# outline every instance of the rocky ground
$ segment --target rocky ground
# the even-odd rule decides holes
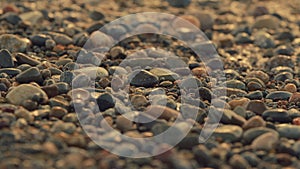
[[[299,79],[300,45],[300,3],[296,0],[223,0],[185,0],[179,1],[147,0],[90,0],[78,1],[74,0],[8,1],[1,0],[0,6],[0,169],[23,168],[73,168],[129,169],[140,168],[144,169],[159,168],[192,169],[216,168],[223,169],[246,169],[250,168],[267,169],[300,169],[300,83]],[[212,42],[221,58],[208,60],[205,64],[184,42],[167,36],[150,34],[134,36],[118,43],[105,54],[101,54],[101,49],[90,52],[83,48],[88,39],[102,26],[118,18],[138,12],[159,12],[172,14],[182,17],[201,29]],[[143,142],[123,142],[122,138],[111,131],[112,128],[126,136],[148,138],[163,132],[176,123],[176,118],[182,122],[176,126],[176,133],[168,135],[162,140],[170,144],[175,140],[176,135],[188,134],[173,148],[158,156],[141,158],[128,158],[116,155],[106,149],[112,149],[116,153],[128,156],[141,151],[141,157],[168,148],[167,144],[156,144],[150,145]],[[199,143],[199,136],[204,127],[211,120],[210,113],[221,116],[220,122],[210,138],[203,143]],[[127,29],[126,25],[120,25],[107,31],[116,36],[126,34]],[[141,23],[136,26],[140,29],[156,30],[158,27]],[[123,116],[139,119],[155,119],[150,123],[134,122]],[[101,147],[91,140],[104,139]],[[192,129],[185,134],[186,124],[192,124]],[[174,59],[171,54],[163,51],[171,52],[181,59]],[[218,79],[222,74],[227,78],[222,80]],[[175,22],[174,26],[185,27]],[[191,116],[196,109],[195,118]],[[106,43],[105,37],[101,43]],[[191,82],[197,82],[194,87]],[[94,77],[88,76],[92,72]]]

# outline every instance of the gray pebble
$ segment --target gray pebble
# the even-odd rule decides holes
[[[220,138],[224,141],[233,142],[238,141],[241,137],[243,133],[243,131],[241,127],[233,125],[223,125],[223,126],[216,128],[212,136],[213,137]]]
[[[26,83],[33,82],[42,83],[43,81],[43,79],[41,74],[38,68],[34,67],[28,69],[23,72],[22,72],[16,76],[16,81],[20,83]]]
[[[1,35],[0,36],[0,48],[2,49],[6,49],[10,51],[11,52],[25,52],[28,47],[30,46],[30,40],[26,38],[21,38],[16,35],[8,34],[3,34]]]
[[[159,78],[153,74],[145,70],[141,70],[141,71],[138,70],[131,73],[128,78],[130,79],[130,85],[136,86],[139,87],[152,87],[159,83]]]
[[[278,100],[289,100],[289,99],[292,95],[292,93],[285,91],[276,91],[269,93],[266,97],[266,99],[271,99],[275,101]]]
[[[285,137],[285,138],[298,140],[300,137],[300,126],[288,124],[279,124],[281,125],[277,125],[276,128],[280,136],[281,137]]]
[[[0,66],[2,68],[9,68],[14,66],[13,59],[12,55],[11,54],[8,50],[4,49],[3,49],[1,50],[0,51],[0,61],[1,59]]]
[[[290,119],[288,112],[284,109],[271,109],[264,111],[262,115],[262,116],[265,120],[275,122],[279,122],[284,123],[289,122],[291,121],[291,117]]]

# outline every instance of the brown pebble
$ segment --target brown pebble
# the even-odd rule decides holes
[[[50,116],[54,117],[61,118],[65,115],[67,114],[67,110],[61,107],[57,106],[53,107],[52,108],[50,114]]]
[[[228,102],[228,104],[232,107],[230,108],[234,109],[238,106],[245,107],[245,109],[250,100],[247,98],[242,98],[240,99],[235,99]]]
[[[202,67],[197,67],[193,69],[192,70],[192,74],[197,77],[206,77],[208,74],[208,70],[206,68]]]
[[[251,100],[248,104],[246,109],[251,111],[258,115],[261,115],[267,108],[264,102],[260,100]]]
[[[145,106],[149,103],[148,102],[145,96],[141,95],[135,95],[131,97],[131,104],[133,105],[135,109],[140,109],[140,108]]]
[[[255,116],[251,118],[243,125],[243,129],[246,130],[252,128],[259,127],[263,127],[267,124],[266,123],[260,116]]]
[[[201,24],[200,26],[200,21],[195,16],[191,15],[183,15],[179,17],[188,21],[194,25],[198,28],[200,28]],[[184,24],[182,25],[179,20],[179,23],[175,21],[173,22],[176,22],[172,24],[174,24],[178,27],[185,27],[186,25]]]
[[[105,118],[101,120],[100,124],[101,128],[106,129],[104,130],[109,131],[113,129],[112,127],[113,125],[113,118],[110,116],[106,116]]]
[[[272,150],[279,139],[279,137],[277,133],[275,134],[272,132],[268,132],[264,134],[263,134],[258,137],[252,142],[251,147],[255,150],[264,150],[268,151]]]
[[[147,109],[145,113],[154,117],[158,117],[160,119],[164,119],[168,121],[171,119],[176,118],[181,114],[177,111],[168,107],[160,106],[156,105],[150,106],[148,106]]]
[[[257,82],[251,81],[247,84],[248,91],[252,91],[261,90],[263,88],[262,85]]]
[[[250,73],[246,76],[249,77],[255,77],[261,80],[265,83],[267,83],[269,81],[269,77],[265,72],[258,70],[259,71],[255,71],[249,72]]]
[[[297,88],[295,84],[291,83],[289,83],[285,85],[284,89],[285,91],[289,91],[289,92],[293,93],[297,92]]]
[[[55,85],[51,85],[47,86],[44,86],[40,88],[46,93],[49,98],[57,96],[59,94],[58,87]]]
[[[43,146],[45,153],[52,154],[50,155],[55,155],[59,153],[57,152],[59,152],[57,147],[56,147],[54,143],[50,142],[45,142],[43,145]]]
[[[300,93],[299,92],[295,92],[295,94],[294,92],[290,98],[289,97],[289,102],[293,102],[296,103],[300,101]]]
[[[128,119],[125,117],[121,115],[117,117],[116,122],[116,128],[123,132],[126,131],[133,129],[133,122]]]

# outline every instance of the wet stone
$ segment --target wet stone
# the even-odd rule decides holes
[[[289,99],[292,95],[292,93],[285,91],[276,91],[269,93],[266,97],[266,99],[271,99],[275,101],[278,100],[289,100]]]
[[[224,141],[229,142],[233,142],[237,141],[241,138],[243,131],[241,127],[233,125],[223,125],[223,126],[216,128],[212,136],[213,137],[217,138],[221,138]]]
[[[39,69],[35,67],[33,67],[28,69],[23,72],[22,72],[16,76],[16,81],[18,81],[20,83],[25,83],[34,82],[41,83],[43,80],[42,75],[40,73]]]
[[[155,75],[145,70],[140,70],[142,71],[135,71],[130,74],[128,78],[130,79],[130,85],[136,86],[139,87],[152,87],[159,83],[159,78]]]
[[[0,61],[1,59],[0,66],[2,68],[7,68],[12,67],[14,66],[13,59],[12,55],[11,54],[8,50],[4,49],[0,50]]]
[[[288,112],[284,109],[271,109],[264,111],[262,115],[263,118],[268,121],[284,123],[289,122],[291,121],[291,117],[290,119]]]

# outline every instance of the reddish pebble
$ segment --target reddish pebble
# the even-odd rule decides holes
[[[3,13],[12,12],[18,13],[19,11],[19,10],[16,6],[12,5],[8,5],[3,8]]]
[[[300,125],[300,117],[296,117],[298,118],[294,118],[292,123],[295,125]]]
[[[294,92],[296,93],[293,93],[289,100],[289,102],[293,102],[296,103],[300,101],[300,93],[298,92]]]
[[[292,93],[293,93],[297,92],[297,88],[295,84],[291,83],[289,83],[285,85],[284,90],[288,91]]]

